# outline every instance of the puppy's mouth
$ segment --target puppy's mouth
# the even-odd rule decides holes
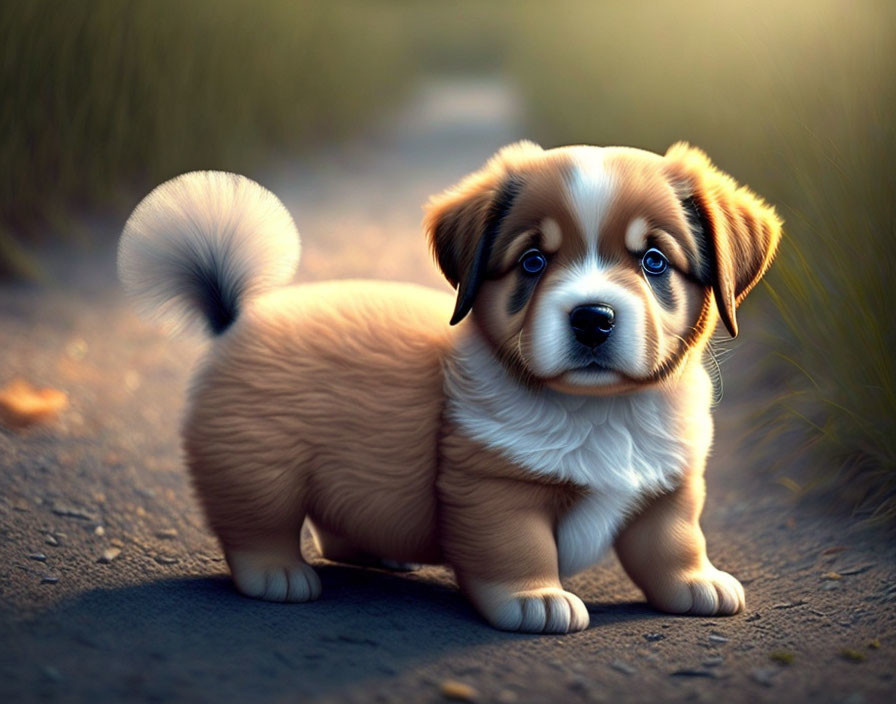
[[[617,371],[610,367],[595,361],[592,361],[582,366],[576,367],[570,370],[576,372],[601,373],[614,373]]]
[[[599,360],[592,354],[590,360],[586,357],[575,361],[577,366],[570,366],[563,376],[566,381],[576,386],[595,388],[608,387],[616,388],[620,384],[627,384],[633,381],[625,372],[603,359]]]
[[[599,386],[614,385],[623,380],[624,376],[620,371],[603,363],[593,360],[584,364],[568,369],[564,376],[569,381],[576,385],[591,386]]]
[[[613,360],[607,358],[609,355],[598,353],[597,350],[583,350],[569,359],[570,366],[567,372],[590,374],[618,374],[619,370],[614,367]]]
[[[591,395],[601,395],[625,393],[638,387],[639,383],[617,367],[609,365],[606,361],[593,359],[581,359],[573,360],[566,370],[548,382],[549,386],[564,393]]]

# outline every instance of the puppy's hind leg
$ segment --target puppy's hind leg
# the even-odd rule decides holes
[[[286,602],[304,602],[318,598],[321,591],[321,583],[315,571],[302,557],[298,540],[285,540],[281,538],[263,541],[256,545],[225,548],[226,557],[236,588],[246,596],[269,601]]]
[[[321,585],[318,575],[305,560],[301,551],[301,528],[305,513],[303,504],[299,472],[293,467],[285,469],[261,464],[237,453],[228,456],[224,463],[220,454],[214,466],[197,452],[191,452],[190,462],[198,494],[204,506],[211,526],[220,539],[236,588],[246,596],[276,602],[302,602],[315,599],[320,595]]]

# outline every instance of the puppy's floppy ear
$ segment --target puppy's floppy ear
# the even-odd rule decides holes
[[[782,222],[773,208],[747,188],[740,186],[729,176],[716,168],[704,152],[682,141],[670,147],[665,156],[666,173],[684,208],[703,250],[705,279],[712,287],[721,318],[733,338],[737,336],[736,308],[764,274],[773,260],[781,235]]]
[[[523,180],[517,168],[542,149],[531,142],[523,141],[503,148],[481,169],[469,175],[453,187],[431,198],[425,207],[424,226],[437,262],[446,279],[457,289],[457,301],[450,324],[457,324],[470,312],[479,289],[486,276],[493,245],[501,224],[522,188]]]

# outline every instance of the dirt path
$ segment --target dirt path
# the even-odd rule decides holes
[[[203,349],[200,339],[169,339],[136,319],[122,300],[114,278],[114,252],[96,256],[65,255],[55,262],[60,284],[51,290],[6,286],[0,290],[0,386],[15,376],[67,391],[72,405],[54,424],[17,433],[0,429],[0,690],[1,701],[437,701],[445,679],[469,683],[479,701],[811,701],[860,703],[893,700],[896,552],[882,537],[821,515],[809,504],[793,505],[787,492],[742,460],[741,431],[754,409],[749,347],[741,347],[725,362],[726,395],[717,413],[717,444],[708,475],[709,498],[704,520],[712,559],[744,581],[748,603],[747,613],[728,619],[677,618],[650,611],[612,557],[569,582],[591,610],[591,629],[562,638],[499,633],[485,626],[456,592],[448,571],[432,567],[407,576],[329,565],[320,567],[325,597],[310,605],[280,606],[243,599],[231,590],[217,545],[204,527],[179,457],[177,427],[190,367]],[[519,136],[519,111],[505,87],[488,81],[478,84],[432,84],[399,118],[397,125],[344,148],[285,166],[264,181],[287,202],[305,238],[300,280],[353,276],[406,279],[443,287],[419,233],[420,203],[483,161],[496,147]],[[758,335],[762,320],[745,318],[742,337]],[[97,562],[105,550],[121,549],[109,563]]]

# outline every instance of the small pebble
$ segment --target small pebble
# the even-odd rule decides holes
[[[44,575],[41,580],[41,584],[56,584],[59,580],[58,576],[48,575]]]
[[[165,555],[157,555],[153,558],[158,564],[165,565],[170,565],[174,564],[178,562],[178,558],[173,556]]]
[[[127,370],[124,375],[124,383],[127,390],[132,392],[139,388],[141,384],[141,377],[139,373],[133,370]]]
[[[28,555],[28,558],[36,561],[45,562],[47,558],[45,554],[41,553],[33,553]]]
[[[844,576],[849,576],[861,574],[873,568],[876,563],[870,563],[850,568],[840,570],[840,574]]]
[[[52,666],[48,665],[44,665],[41,669],[42,675],[48,680],[55,682],[59,682],[62,678],[61,674],[58,669]]]
[[[832,580],[838,580],[842,579],[842,574],[835,572],[827,572],[822,575],[822,579],[827,581]]]
[[[643,636],[646,641],[651,642],[657,642],[662,640],[665,638],[665,634],[655,633],[648,633]]]
[[[367,645],[375,647],[379,645],[378,641],[368,638],[346,633],[341,633],[336,636],[336,640],[347,643],[359,645]],[[173,558],[176,562],[176,558]]]
[[[121,553],[121,549],[116,547],[111,547],[106,549],[98,559],[97,562],[101,564],[107,564],[112,562]]]
[[[839,545],[841,546],[833,546],[826,549],[821,553],[824,555],[829,555],[838,554],[847,550],[850,549],[846,546]]]
[[[459,701],[473,701],[479,693],[474,688],[467,684],[456,680],[447,679],[441,682],[439,689],[442,696],[448,699]]]
[[[780,673],[779,668],[770,667],[768,668],[754,668],[751,672],[750,676],[757,683],[767,687],[773,686],[775,677]]]
[[[105,534],[105,529],[102,525],[98,525],[94,530],[94,534],[98,536],[104,536]]]
[[[614,669],[625,674],[630,675],[635,674],[635,669],[624,661],[616,660],[609,664]]]
[[[795,658],[794,654],[792,652],[784,650],[776,650],[769,653],[769,658],[774,661],[782,665],[789,666],[794,662]]]
[[[589,681],[584,675],[577,675],[569,679],[567,687],[571,690],[584,693],[589,687]]]
[[[719,666],[723,664],[724,660],[723,656],[719,655],[714,655],[716,656],[711,656],[704,659],[701,664],[705,667],[715,667]]]
[[[842,704],[866,704],[867,700],[864,694],[860,692],[853,692],[844,699],[842,700]]]
[[[155,533],[156,537],[163,539],[173,539],[177,538],[178,534],[177,530],[173,528],[167,528],[159,530]]]
[[[670,675],[674,677],[697,678],[703,678],[716,679],[720,676],[715,671],[695,668],[683,668],[670,672]]]
[[[73,505],[57,502],[52,505],[52,510],[54,514],[64,517],[75,518],[83,520],[95,520],[95,516],[85,509]]]
[[[59,546],[59,542],[57,538],[52,534],[47,534],[45,538],[45,544],[56,547]]]
[[[708,636],[708,641],[715,643],[725,643],[730,642],[728,638],[720,634],[713,633]]]
[[[65,348],[67,354],[75,360],[83,360],[87,353],[88,347],[87,342],[81,338],[74,338],[68,342]]]
[[[866,660],[866,655],[860,651],[853,649],[846,648],[841,650],[841,656],[846,660],[851,662],[858,663],[862,662]]]
[[[804,605],[808,603],[806,599],[801,599],[796,601],[790,602],[786,602],[775,604],[770,608],[777,609],[787,609],[796,607]]]

